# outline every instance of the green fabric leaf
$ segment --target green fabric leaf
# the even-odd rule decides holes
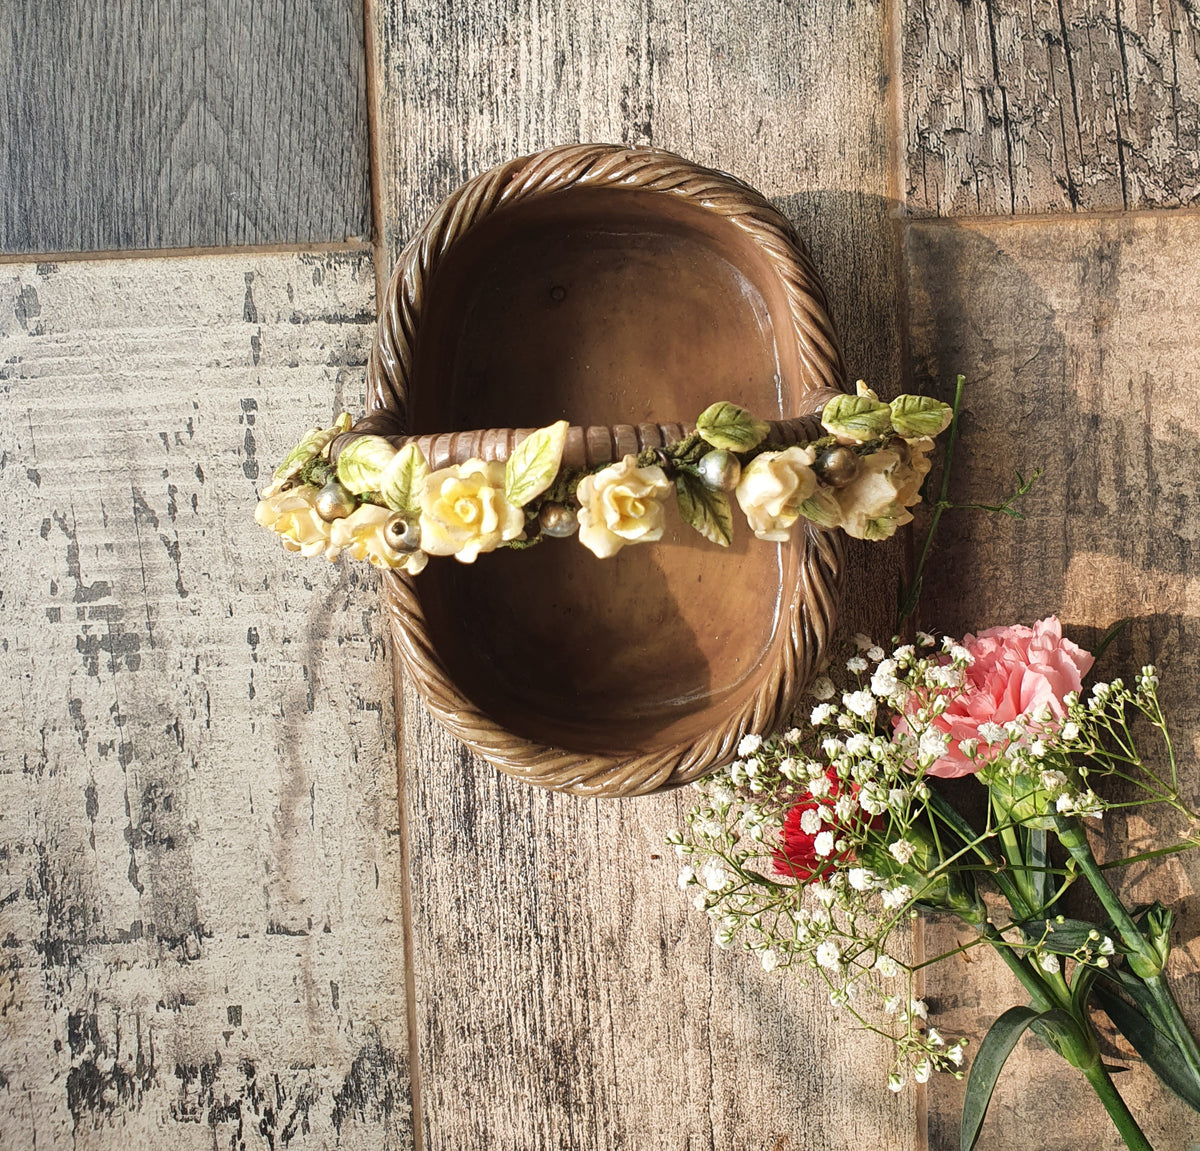
[[[737,452],[750,451],[765,439],[771,429],[768,423],[753,416],[750,412],[731,402],[720,401],[709,406],[697,419],[697,432],[711,447]]]
[[[948,427],[954,413],[950,406],[931,397],[918,395],[902,395],[890,402],[890,423],[900,435],[909,438],[936,436]]]
[[[516,446],[505,465],[505,499],[514,506],[522,507],[548,489],[556,479],[561,464],[568,424],[566,420],[561,420],[547,427],[535,431]]]
[[[722,546],[730,546],[733,536],[733,524],[730,502],[725,492],[709,488],[698,477],[687,472],[679,471],[675,477],[676,493],[680,514],[685,521],[707,539]]]
[[[278,481],[290,478],[302,470],[306,464],[320,455],[335,437],[349,430],[352,425],[352,416],[344,411],[336,418],[332,427],[328,428],[315,427],[308,430],[297,445],[291,450],[276,470],[273,478]]]
[[[339,454],[337,466],[337,477],[350,492],[358,495],[371,491],[378,491],[381,477],[396,454],[396,450],[386,438],[373,435],[366,435],[354,440]]]
[[[960,1135],[960,1151],[972,1151],[977,1142],[991,1097],[1003,1066],[1023,1033],[1040,1015],[1035,1009],[1025,1006],[1015,1006],[1005,1012],[995,1020],[984,1039],[970,1069],[961,1120]]]
[[[832,493],[828,489],[818,488],[811,496],[799,505],[799,511],[801,515],[822,527],[830,529],[837,527],[841,521],[841,507]]]
[[[1185,1057],[1174,1040],[1156,1027],[1141,1011],[1106,986],[1098,983],[1092,989],[1093,996],[1118,1029],[1122,1032],[1144,1061],[1172,1091],[1196,1111],[1200,1112],[1200,1083],[1189,1068]]]
[[[838,437],[863,442],[877,438],[885,433],[891,426],[891,411],[888,405],[867,396],[839,395],[827,403],[822,414],[822,424],[826,431]]]
[[[386,505],[393,510],[413,517],[420,513],[420,495],[424,481],[430,470],[426,458],[416,443],[409,443],[399,450],[384,470],[379,480],[379,491]]]

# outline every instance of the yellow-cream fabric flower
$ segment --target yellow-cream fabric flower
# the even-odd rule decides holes
[[[454,555],[460,562],[472,563],[480,553],[493,551],[502,543],[516,539],[522,535],[525,525],[524,511],[505,500],[505,467],[503,463],[472,459],[463,464],[435,471],[426,476],[420,495],[421,548],[432,555]]]
[[[310,485],[301,485],[282,492],[276,491],[259,501],[254,512],[256,522],[278,534],[286,550],[297,551],[309,558],[325,553],[330,537],[330,525],[319,516],[314,507],[318,489]]]
[[[665,526],[665,510],[662,502],[674,488],[660,466],[638,468],[635,455],[626,455],[621,462],[584,477],[578,485],[577,498],[581,506],[579,514],[579,540],[599,558],[608,558],[630,543],[658,541],[662,536]]]
[[[875,452],[861,458],[858,473],[852,482],[834,493],[842,512],[840,526],[855,539],[877,540],[887,539],[900,527],[914,519],[909,509],[919,502],[920,487],[931,466],[928,454],[934,443],[933,438],[924,437],[907,442],[907,449],[897,446]]]
[[[384,529],[394,514],[391,510],[374,504],[364,503],[349,516],[335,520],[331,526],[330,541],[327,556],[332,561],[344,550],[357,560],[365,559],[378,568],[402,570],[414,575],[422,571],[428,562],[428,557],[423,551],[399,552],[388,543]]]
[[[746,466],[734,493],[757,539],[772,542],[785,542],[789,537],[789,530],[800,515],[800,506],[816,491],[818,480],[812,468],[816,454],[814,448],[793,446],[782,451],[761,453]]]

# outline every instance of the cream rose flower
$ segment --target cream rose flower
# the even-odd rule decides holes
[[[319,516],[314,507],[318,489],[310,485],[300,485],[285,491],[269,494],[257,504],[254,515],[256,522],[280,535],[285,549],[299,552],[309,558],[322,554],[329,543],[330,525]]]
[[[494,551],[500,544],[521,537],[525,526],[524,511],[505,500],[505,467],[503,463],[472,459],[461,465],[435,471],[426,476],[420,495],[421,549],[434,555],[453,555],[461,562],[472,563],[480,553]]]
[[[816,454],[814,448],[794,446],[781,451],[760,453],[746,467],[734,494],[757,538],[774,543],[788,540],[790,529],[800,515],[800,505],[817,491],[817,479],[812,467]]]
[[[876,540],[889,538],[900,527],[914,518],[908,509],[918,503],[920,487],[931,466],[927,453],[933,448],[933,440],[927,437],[909,441],[907,451],[895,446],[861,457],[858,473],[852,482],[834,493],[842,512],[841,527],[854,538]]]
[[[581,506],[579,514],[579,540],[599,558],[609,558],[628,544],[639,542],[654,542],[662,537],[665,525],[665,510],[662,502],[674,488],[659,466],[638,468],[634,455],[626,455],[621,462],[584,477],[578,486],[577,497]]]
[[[376,567],[402,570],[414,575],[422,571],[428,562],[428,556],[422,550],[402,554],[388,543],[384,529],[395,513],[388,509],[374,504],[364,503],[349,516],[335,520],[332,525],[327,556],[332,562],[344,550],[357,560],[366,559]]]

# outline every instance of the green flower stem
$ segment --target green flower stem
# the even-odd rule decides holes
[[[990,922],[983,928],[983,935],[1010,969],[1029,995],[1032,1004],[1038,1011],[1043,1012],[1058,1007],[1069,1010],[1070,1005],[1069,998],[1064,1002],[1021,957],[1015,954],[1011,946]]]
[[[1116,893],[1110,886],[1087,841],[1086,833],[1079,821],[1062,819],[1056,829],[1059,838],[1088,880],[1130,952],[1149,967],[1154,968],[1162,964],[1159,955],[1141,932]],[[1139,977],[1153,998],[1181,1054],[1187,1061],[1194,1075],[1200,1081],[1200,1050],[1163,976],[1159,973]]]
[[[1100,1059],[1098,1057],[1093,1063],[1080,1069],[1104,1105],[1109,1115],[1130,1151],[1154,1151],[1151,1145],[1124,1101]]]

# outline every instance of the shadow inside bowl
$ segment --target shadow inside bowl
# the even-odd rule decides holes
[[[579,187],[495,211],[455,243],[430,280],[415,344],[407,424],[411,434],[489,427],[536,427],[564,418],[576,425],[689,421],[716,399],[734,400],[763,418],[791,417],[808,387],[799,362],[791,313],[776,272],[755,243],[727,218],[663,193]],[[630,755],[697,737],[736,714],[771,671],[781,646],[788,643],[787,608],[794,598],[804,535],[784,546],[757,542],[735,512],[735,545],[722,550],[683,525],[670,500],[667,532],[659,544],[628,547],[613,559],[598,560],[574,539],[482,556],[475,564],[435,563],[421,575],[420,593],[429,631],[443,664],[464,694],[505,728],[528,739],[592,755]]]

